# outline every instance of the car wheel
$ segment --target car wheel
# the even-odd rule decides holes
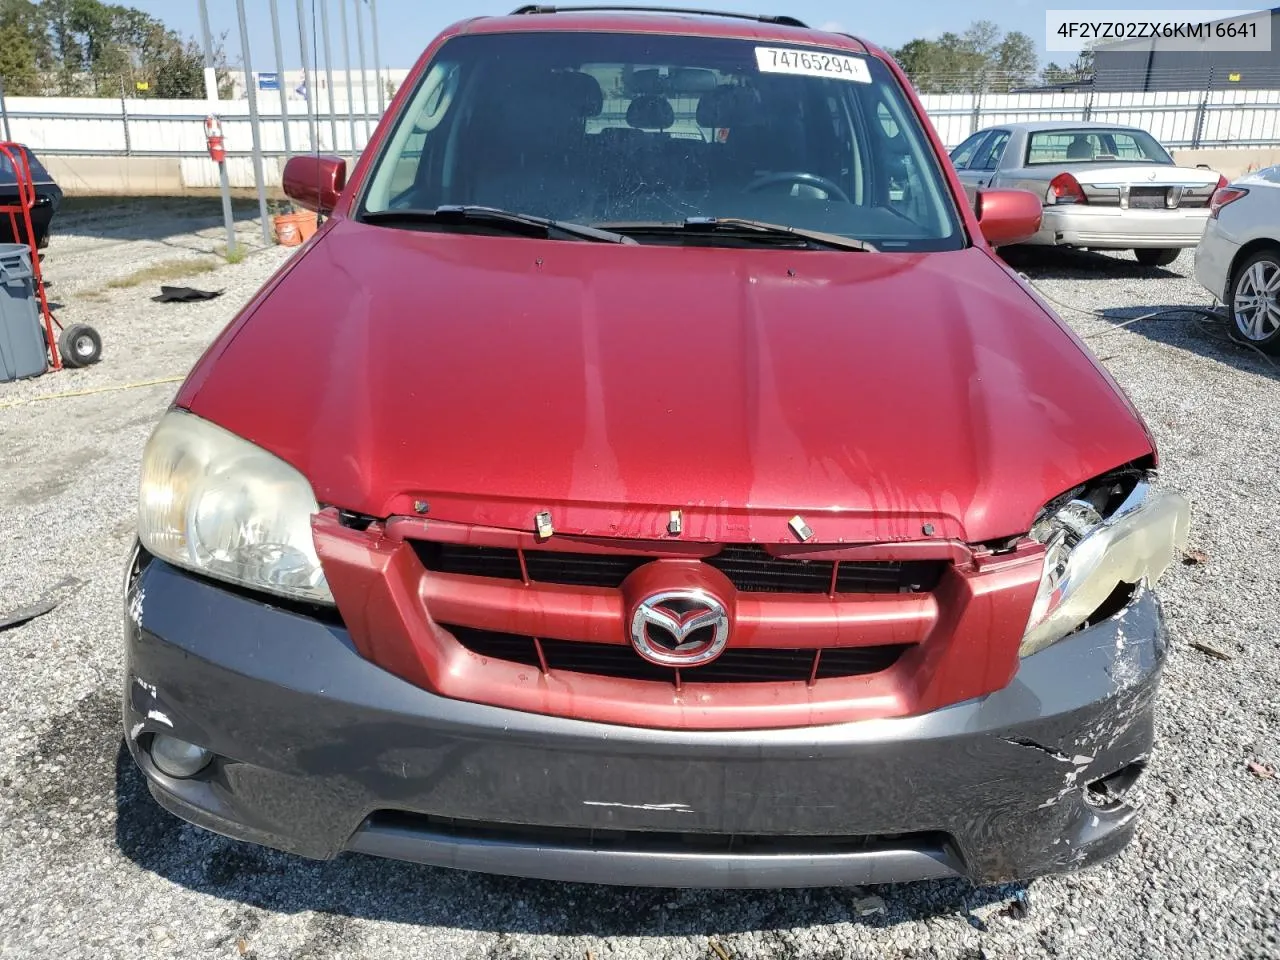
[[[1140,248],[1134,250],[1135,257],[1139,263],[1145,266],[1166,266],[1173,263],[1177,259],[1181,252],[1180,248]]]
[[[1271,353],[1280,353],[1280,251],[1268,250],[1257,253],[1244,262],[1232,277],[1229,294],[1229,305],[1235,336]]]
[[[64,329],[59,339],[59,352],[65,367],[83,367],[95,363],[100,359],[102,346],[100,337],[96,330],[86,324],[75,324]]]

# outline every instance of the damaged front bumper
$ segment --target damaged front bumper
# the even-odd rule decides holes
[[[702,732],[623,727],[526,713],[442,698],[405,682],[358,656],[344,629],[219,587],[152,560],[131,575],[127,588],[125,728],[129,748],[162,806],[213,831],[318,859],[356,851],[467,869],[559,880],[687,887],[768,887],[863,884],[955,876],[993,883],[1074,869],[1114,856],[1133,835],[1135,809],[1118,794],[1136,778],[1151,748],[1153,700],[1167,644],[1155,595],[1141,590],[1121,614],[1024,659],[1013,681],[1000,692],[916,717],[792,729]],[[215,762],[191,779],[174,779],[158,771],[147,752],[150,738],[163,732],[213,750]]]

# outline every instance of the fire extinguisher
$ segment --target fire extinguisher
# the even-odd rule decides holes
[[[210,156],[213,161],[220,164],[226,160],[226,154],[221,121],[216,115],[210,114],[205,119],[204,126],[207,148]]]

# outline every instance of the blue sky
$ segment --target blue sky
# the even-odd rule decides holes
[[[1087,0],[972,0],[962,4],[951,0],[899,0],[889,3],[864,3],[846,0],[654,0],[661,5],[751,11],[766,10],[795,16],[814,26],[837,26],[884,46],[895,47],[915,37],[934,37],[946,31],[961,32],[972,20],[991,19],[1007,31],[1021,30],[1035,39],[1042,63],[1050,59],[1067,60],[1070,54],[1045,54],[1045,9],[1147,9],[1163,12],[1179,9],[1214,9],[1213,0],[1184,3],[1155,0],[1116,0],[1110,3]],[[410,67],[436,32],[448,24],[470,16],[507,13],[521,4],[516,0],[376,0],[383,67]],[[180,32],[198,37],[197,0],[122,0],[161,19]],[[268,0],[246,0],[254,69],[273,69]],[[229,61],[239,63],[239,37],[234,0],[208,0],[214,36],[225,33]],[[277,0],[284,39],[286,68],[300,67],[296,13],[297,0]],[[338,4],[346,2],[354,61],[355,28],[353,4],[362,0],[328,0],[336,64],[341,62],[338,28]],[[309,16],[311,7],[327,0],[302,0]],[[371,43],[367,16],[365,22],[366,51]],[[1233,11],[1249,4],[1220,5]],[[565,0],[567,5],[583,0]]]

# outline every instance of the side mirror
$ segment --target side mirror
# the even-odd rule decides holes
[[[284,193],[297,204],[305,209],[327,215],[335,208],[346,182],[346,161],[336,156],[318,155],[296,155],[289,159],[283,172],[282,183]]]
[[[1026,190],[977,190],[975,209],[983,236],[991,246],[1003,246],[1027,241],[1039,231],[1044,214],[1040,197]]]

